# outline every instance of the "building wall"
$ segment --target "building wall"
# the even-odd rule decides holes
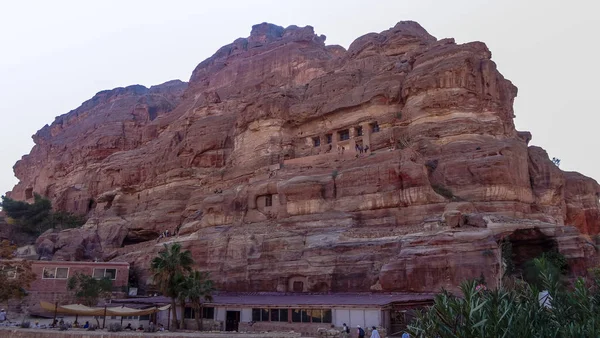
[[[330,307],[332,310],[332,323],[309,323],[287,322],[274,322],[268,321],[252,322],[252,308],[226,307],[215,307],[215,320],[224,323],[226,319],[226,311],[240,311],[240,316],[239,331],[244,332],[283,331],[293,331],[301,333],[308,336],[316,336],[318,328],[329,328],[333,325],[340,329],[344,322],[350,327],[354,329],[358,324],[364,328],[374,326],[387,328],[384,318],[384,312],[379,308],[342,308]]]
[[[67,282],[69,278],[73,276],[77,273],[92,275],[95,269],[116,269],[116,278],[113,282],[113,287],[120,287],[127,286],[129,274],[129,263],[93,262],[77,262],[37,261],[32,261],[32,271],[36,274],[36,278],[30,287],[30,291],[39,292],[61,292],[66,291]],[[68,268],[68,275],[64,278],[50,279],[44,278],[43,274],[44,268]]]
[[[32,271],[36,274],[36,278],[31,284],[28,290],[28,295],[22,304],[25,309],[38,307],[40,301],[57,302],[61,304],[66,304],[76,302],[71,293],[67,289],[67,285],[68,279],[78,273],[92,275],[95,268],[102,269],[116,269],[116,279],[112,281],[114,289],[121,291],[115,293],[114,297],[119,298],[124,297],[125,293],[120,290],[128,285],[129,267],[129,263],[93,262],[74,262],[66,261],[62,262],[56,261],[32,261]],[[68,273],[66,278],[54,278],[52,279],[44,278],[44,268],[68,268]]]

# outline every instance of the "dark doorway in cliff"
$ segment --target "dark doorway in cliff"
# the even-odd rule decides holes
[[[504,263],[511,266],[508,272],[512,274],[521,274],[525,271],[527,263],[534,259],[539,257],[548,252],[558,252],[558,246],[555,240],[545,235],[538,228],[532,229],[520,229],[513,232],[512,234],[505,238],[502,244],[502,255],[505,260],[510,259],[510,263],[506,262]]]
[[[33,198],[33,188],[27,188],[25,191],[25,198],[28,200]]]
[[[94,199],[92,198],[90,198],[88,202],[87,211],[88,212],[92,211],[96,206],[97,205]]]

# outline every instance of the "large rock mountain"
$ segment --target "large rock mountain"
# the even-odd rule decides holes
[[[600,186],[592,179],[573,172],[562,172],[541,148],[528,146],[531,134],[514,130],[513,102],[518,89],[500,74],[484,42],[458,44],[452,39],[438,40],[415,22],[401,22],[389,30],[359,37],[346,49],[325,44],[325,36],[315,34],[312,27],[282,27],[265,23],[254,26],[249,37],[237,39],[197,66],[188,83],[173,81],[149,88],[137,85],[100,92],[76,109],[60,117],[34,135],[35,148],[14,166],[19,182],[9,196],[28,201],[35,192],[49,197],[58,208],[90,217],[84,228],[42,234],[36,244],[42,258],[77,260],[93,259],[124,260],[144,266],[165,242],[179,242],[192,251],[200,268],[210,271],[222,289],[244,291],[437,291],[441,286],[454,287],[463,279],[483,275],[493,284],[502,275],[502,241],[512,243],[514,263],[518,265],[542,251],[556,248],[568,257],[575,272],[595,264],[595,249],[588,236],[600,232]],[[166,230],[179,235],[157,241],[159,234]]]

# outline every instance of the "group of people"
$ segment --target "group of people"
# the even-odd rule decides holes
[[[166,230],[162,232],[157,239],[157,241],[158,243],[161,239],[166,238],[173,236],[174,236],[174,233],[170,233],[169,230]]]
[[[349,338],[350,336],[350,329],[345,322],[344,324],[343,322],[342,333],[342,337],[345,338]],[[360,338],[365,338],[366,333],[364,329],[359,325],[357,325],[357,336]],[[372,326],[371,336],[369,337],[374,338],[381,338],[381,337],[376,327],[377,326]]]
[[[367,145],[363,146],[362,144],[356,144],[355,147],[355,149],[357,153],[356,157],[358,157],[361,155],[359,154],[367,153],[369,149],[369,146]]]
[[[357,154],[356,157],[359,157],[361,153],[362,154],[365,153],[365,154],[368,153],[369,149],[369,146],[367,145],[363,146],[362,144],[357,144],[356,143],[355,148]],[[338,155],[343,155],[345,150],[345,146],[339,145],[337,145],[337,151]]]

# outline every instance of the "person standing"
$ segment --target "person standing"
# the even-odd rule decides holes
[[[357,330],[358,338],[364,338],[365,336],[365,332],[361,327],[360,325],[357,325]]]
[[[381,337],[375,326],[372,326],[371,338],[381,338]]]
[[[402,334],[402,338],[410,338],[410,337],[409,333],[405,332]]]
[[[5,309],[1,309],[0,312],[0,323],[6,322],[7,318],[6,314]]]
[[[342,332],[342,338],[349,338],[350,336],[350,330],[346,323],[343,323]]]

